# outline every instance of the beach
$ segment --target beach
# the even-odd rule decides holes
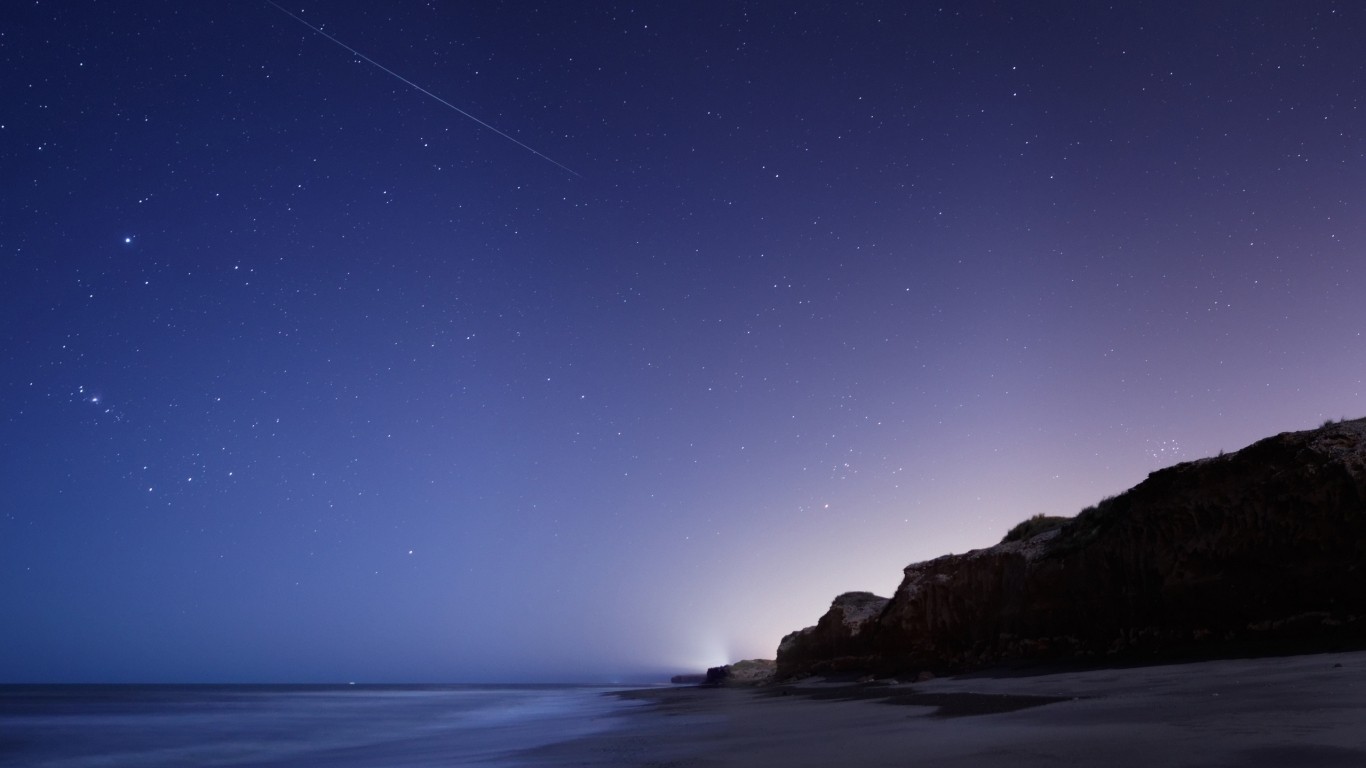
[[[654,689],[613,694],[650,703],[628,713],[622,727],[580,739],[523,752],[524,765],[696,767],[751,766],[973,766],[977,768],[1051,766],[1188,766],[1192,768],[1311,766],[1326,768],[1366,766],[1366,651],[1033,674],[1010,672],[935,679],[913,684],[835,684],[807,682],[785,688],[733,689],[684,688]]]

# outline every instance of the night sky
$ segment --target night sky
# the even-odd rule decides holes
[[[1169,464],[1239,448],[1261,437],[1366,412],[1366,8],[1357,2],[532,3],[321,0],[297,3],[27,1],[5,3],[0,23],[0,682],[609,680],[677,672],[773,653],[782,634],[814,622],[837,593],[861,588],[889,596],[908,562],[994,544],[1012,524],[1035,513],[1071,514]]]

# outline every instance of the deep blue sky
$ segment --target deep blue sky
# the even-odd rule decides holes
[[[8,2],[0,18],[0,681],[592,680],[677,671],[773,653],[781,634],[813,622],[839,591],[892,592],[908,562],[992,544],[1015,522],[1034,513],[1070,514],[1163,466],[1366,410],[1366,8],[1355,2],[955,3],[526,3],[321,0],[289,9],[385,67],[571,169],[570,173],[401,82],[264,2]]]

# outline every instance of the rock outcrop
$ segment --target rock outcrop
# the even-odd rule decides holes
[[[751,659],[708,669],[705,681],[708,685],[731,687],[748,687],[761,685],[769,682],[775,677],[775,661],[767,659]]]
[[[890,600],[867,592],[847,592],[836,597],[831,606],[815,625],[789,634],[782,639],[777,656],[777,677],[789,678],[801,673],[813,673],[828,674],[841,672],[848,668],[858,669],[863,667],[865,652],[863,629],[882,612]]]
[[[843,594],[816,626],[785,636],[778,650],[779,677],[861,670],[902,675],[923,670],[961,671],[1013,659],[1146,659],[1288,650],[1303,651],[1366,645],[1366,418],[1264,439],[1236,453],[1185,463],[1151,473],[1144,482],[1057,525],[1053,520],[989,548],[910,565],[894,597],[853,628],[844,623]]]

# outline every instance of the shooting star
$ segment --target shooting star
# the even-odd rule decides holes
[[[569,173],[577,177],[582,177],[579,173],[539,151],[533,148],[406,78],[369,57],[281,6],[272,0],[265,0],[268,4],[297,21],[319,35],[333,42],[359,58],[472,121]]]

